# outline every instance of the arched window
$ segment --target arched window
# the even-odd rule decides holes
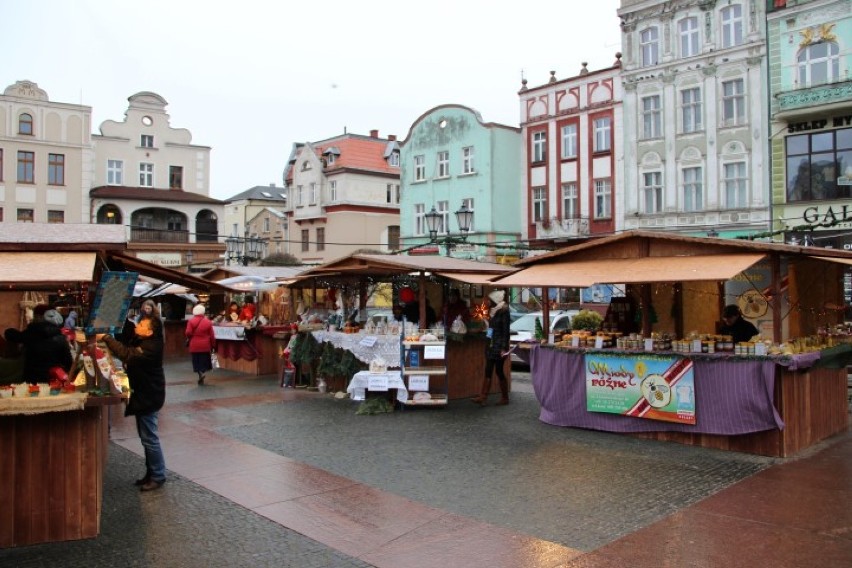
[[[822,41],[808,45],[801,50],[798,57],[798,80],[800,86],[816,85],[834,82],[839,79],[839,48],[835,42]]]
[[[32,135],[33,133],[33,116],[27,113],[22,113],[19,117],[19,125],[18,132],[19,134]]]

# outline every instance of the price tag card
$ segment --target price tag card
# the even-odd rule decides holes
[[[701,340],[693,340],[692,342],[692,346],[691,348],[692,352],[701,353],[702,351],[702,344]]]
[[[414,375],[409,377],[408,378],[408,391],[429,391],[429,377],[426,375]]]
[[[424,359],[444,359],[445,355],[445,345],[425,345],[424,348]]]
[[[388,376],[385,374],[371,374],[368,379],[367,389],[371,391],[389,391],[388,380]]]
[[[654,342],[652,338],[648,338],[644,339],[644,350],[647,352],[652,352],[654,349]]]
[[[366,336],[360,340],[359,345],[366,347],[373,347],[376,343],[379,337],[375,336]]]
[[[571,340],[571,346],[574,347],[579,347],[580,336],[576,335],[572,335]]]
[[[595,348],[598,349],[602,349],[603,347],[603,339],[605,339],[601,336],[596,336],[595,339]]]

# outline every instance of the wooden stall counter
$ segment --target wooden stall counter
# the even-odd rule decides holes
[[[784,358],[662,353],[608,352],[558,349],[533,345],[530,352],[532,383],[541,407],[540,420],[554,425],[623,433],[639,437],[776,457],[788,457],[848,427],[845,360],[852,349],[849,345],[838,349],[820,365],[818,353]]]
[[[274,374],[278,372],[278,355],[276,347],[276,342],[271,335],[265,334],[262,329],[248,329],[240,325],[214,325],[214,333],[216,337],[217,354],[221,368],[246,373],[252,375]]]
[[[0,504],[0,548],[91,538],[99,534],[102,503],[102,487],[108,447],[108,408],[121,402],[121,396],[86,397],[72,410],[39,411],[35,414],[24,414],[25,409],[0,406],[0,457]]]

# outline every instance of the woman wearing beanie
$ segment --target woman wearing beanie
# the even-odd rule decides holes
[[[185,334],[187,339],[187,343],[192,359],[193,370],[198,376],[198,384],[203,385],[206,372],[212,369],[211,352],[215,346],[215,337],[212,322],[205,315],[205,305],[198,303],[192,310],[193,316],[187,323]]]
[[[489,312],[487,336],[489,340],[486,349],[486,365],[485,374],[480,395],[472,399],[473,402],[484,406],[491,387],[492,375],[495,371],[498,378],[501,396],[496,405],[505,405],[509,403],[509,393],[508,382],[504,369],[504,361],[509,352],[510,340],[510,322],[509,305],[504,301],[505,295],[504,290],[496,290],[488,294]]]

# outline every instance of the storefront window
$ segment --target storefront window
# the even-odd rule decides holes
[[[786,142],[787,202],[849,198],[852,194],[852,186],[842,183],[838,185],[838,177],[852,177],[852,128],[832,131],[788,136]]]

